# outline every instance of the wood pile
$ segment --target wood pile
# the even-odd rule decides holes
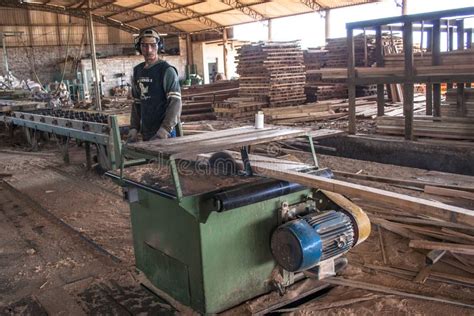
[[[474,140],[474,119],[470,118],[440,117],[424,116],[415,116],[413,122],[413,132],[415,137],[426,137],[443,139]],[[378,134],[400,135],[404,135],[404,117],[398,116],[389,117],[388,116],[377,117],[377,126],[376,130]]]
[[[325,101],[323,100],[348,98],[348,89],[346,84],[342,83],[321,83],[319,84],[309,84],[305,86],[305,92],[308,102]]]
[[[443,104],[441,107],[441,116],[446,117],[469,117],[474,118],[474,88],[465,88],[464,90],[463,101],[466,107],[466,113],[459,113],[457,105],[457,89],[452,89],[448,90],[446,96],[446,100],[447,104]]]
[[[297,123],[323,121],[342,118],[348,116],[348,103],[347,99],[336,99],[319,102],[305,104],[297,106],[274,108],[269,108],[263,109],[265,119],[267,123],[283,125]],[[375,109],[376,114],[376,102],[374,97],[363,97],[356,100],[356,115],[364,113],[369,109]]]
[[[452,219],[459,214],[448,212],[441,218],[426,217],[413,208],[402,207],[402,205],[388,209],[384,204],[371,201],[361,201],[357,203],[368,213],[371,222],[376,228],[375,232],[377,237],[382,260],[377,265],[364,263],[363,266],[377,272],[389,274],[407,280],[422,284],[428,280],[451,284],[473,286],[474,282],[473,276],[474,270],[470,257],[474,252],[474,248],[472,244],[474,240],[474,225]],[[428,195],[430,199],[442,200],[446,197],[453,199],[463,199],[467,201],[474,201],[474,186],[459,184],[456,180],[450,181],[440,178],[419,180],[419,179],[396,178],[338,171],[333,171],[337,179],[350,181],[359,180],[398,187],[410,188]],[[389,245],[386,238],[391,234],[395,234],[405,239],[410,248],[423,256],[418,269],[407,265],[402,266],[390,257]],[[458,273],[448,272],[440,266],[443,265],[450,268]],[[465,212],[473,212],[465,209]]]
[[[316,48],[310,48],[304,51],[304,61],[306,69],[306,80],[305,93],[309,102],[320,101],[335,98],[346,98],[348,95],[347,85],[343,82],[345,78],[329,78],[317,70],[322,69],[330,73],[332,68],[336,68],[347,67],[348,54],[346,38],[335,38],[327,40],[327,46]],[[354,37],[354,47],[356,67],[371,66],[376,63],[375,56],[375,35],[368,35],[364,41],[363,33]],[[362,97],[376,94],[376,87],[372,86],[357,86],[356,97]],[[402,39],[394,36],[392,41],[389,35],[385,34],[383,40],[383,45],[392,45],[402,52]],[[367,61],[365,57],[365,51],[367,51]]]
[[[256,113],[268,104],[265,102],[259,101],[255,101],[254,97],[233,97],[222,101],[214,102],[214,113],[218,118],[229,119],[253,120]]]
[[[218,81],[210,84],[193,86],[182,89],[182,100],[183,104],[181,120],[184,121],[194,121],[201,120],[216,119],[216,116],[213,112],[213,106],[217,103],[231,97],[235,97],[238,95],[239,85],[239,80],[224,80],[222,81]]]
[[[237,65],[237,71],[240,76],[240,84],[239,97],[254,97],[254,101],[267,101],[270,107],[274,107],[296,105],[305,102],[306,98],[304,93],[305,77],[305,68],[303,62],[303,52],[298,41],[293,41],[289,42],[261,42],[249,45],[245,45],[238,49]]]
[[[443,52],[440,53],[441,59],[441,65],[449,65],[470,64],[474,64],[474,49],[468,49],[466,50]],[[399,53],[400,54],[386,54],[384,57],[384,67],[404,67],[404,55]],[[432,54],[429,52],[415,52],[414,55],[414,63],[417,67],[422,66],[432,66]]]

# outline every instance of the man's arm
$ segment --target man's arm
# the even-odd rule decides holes
[[[179,122],[182,108],[181,96],[181,92],[179,84],[179,80],[178,75],[174,67],[169,67],[166,71],[164,76],[163,85],[164,90],[166,94],[167,100],[167,105],[165,117],[161,125],[166,131],[170,132],[176,125]]]

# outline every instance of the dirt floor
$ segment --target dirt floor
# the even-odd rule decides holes
[[[128,206],[123,200],[121,190],[109,178],[85,169],[85,159],[83,147],[71,146],[71,164],[65,164],[55,144],[40,144],[41,151],[31,152],[19,138],[12,139],[0,132],[0,256],[0,315],[30,314],[34,315],[67,314],[173,314],[177,311],[169,304],[154,295],[138,282],[134,266],[134,258]],[[444,282],[431,277],[424,283],[412,282],[425,263],[425,254],[408,246],[409,239],[373,225],[370,239],[348,252],[349,265],[343,273],[342,278],[372,285],[371,289],[363,289],[361,283],[344,286],[336,285],[324,295],[297,306],[281,308],[280,312],[298,315],[369,315],[392,314],[442,315],[472,315],[474,311],[474,257],[448,254],[433,266],[433,271],[459,276],[463,282]],[[434,182],[472,186],[473,177],[320,155],[320,165],[334,170],[404,179],[430,180]],[[352,179],[348,181],[473,209],[474,201],[460,198],[455,199],[429,195],[417,190],[369,181]],[[393,214],[410,217],[411,215],[368,201],[352,200],[371,214]],[[406,293],[445,300],[436,302],[411,296]],[[388,288],[399,293],[388,294],[376,286]],[[308,153],[297,156],[299,160],[308,161]],[[472,237],[474,231],[464,232]]]

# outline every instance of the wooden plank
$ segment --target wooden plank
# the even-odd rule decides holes
[[[450,188],[446,188],[429,185],[425,185],[424,190],[425,193],[430,194],[439,195],[441,196],[454,197],[472,200],[474,200],[474,191],[470,192]]]
[[[368,283],[359,281],[340,278],[331,277],[323,280],[323,281],[333,285],[337,285],[344,286],[372,291],[385,293],[391,295],[396,295],[406,297],[431,301],[472,308],[474,308],[473,304],[456,301],[451,299],[428,296],[406,292],[391,288],[371,283]]]
[[[448,190],[462,191],[474,192],[474,186],[470,187],[454,185],[444,184],[440,183],[417,180],[402,179],[377,176],[351,173],[342,171],[333,170],[334,175],[339,176],[357,179],[363,180],[374,181],[384,183],[414,186],[422,188],[428,187],[439,188],[444,188]]]
[[[470,255],[474,255],[474,245],[465,244],[449,243],[437,242],[422,240],[411,240],[408,247],[415,248],[423,249],[438,250],[446,250],[454,253],[458,253]]]
[[[326,190],[346,195],[350,197],[355,197],[385,203],[389,206],[395,206],[403,209],[407,208],[418,214],[423,214],[441,218],[449,221],[460,222],[474,227],[474,211],[467,209],[449,205],[440,202],[427,200],[397,193],[332,179],[328,179],[312,175],[300,173],[295,171],[280,171],[267,168],[263,166],[259,166],[258,173],[272,178],[299,183],[313,188]]]

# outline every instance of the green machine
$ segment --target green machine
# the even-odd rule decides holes
[[[309,271],[317,277],[334,275],[337,263],[344,253],[367,238],[370,232],[370,223],[362,210],[340,195],[257,175],[259,166],[271,164],[280,170],[290,169],[325,177],[331,177],[330,170],[318,168],[312,140],[314,135],[306,129],[294,129],[270,126],[260,129],[244,127],[176,138],[124,145],[122,152],[123,156],[145,159],[147,163],[128,167],[107,174],[121,182],[130,205],[136,266],[155,287],[200,313],[217,313],[273,290],[282,290],[303,277],[303,271]],[[308,137],[313,151],[314,165],[306,165],[248,154],[249,146],[293,137]],[[221,152],[238,147],[238,152]]]

